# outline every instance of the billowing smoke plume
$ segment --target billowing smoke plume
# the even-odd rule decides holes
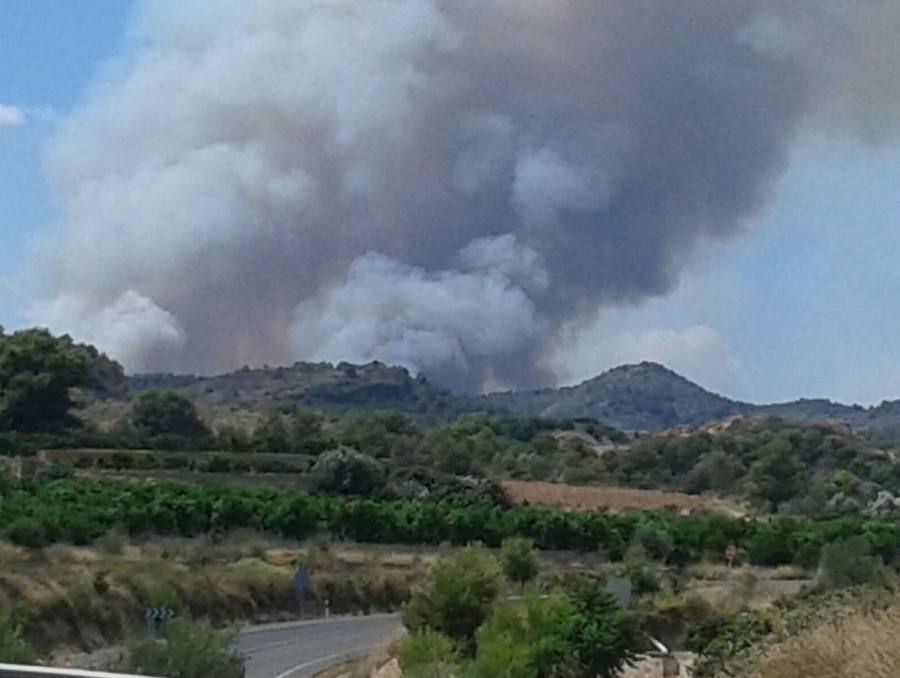
[[[132,368],[210,371],[306,358],[391,361],[434,373],[458,387],[541,382],[540,358],[562,322],[573,323],[604,305],[628,303],[668,291],[699,240],[732,234],[763,205],[796,135],[804,129],[857,134],[873,144],[892,134],[900,113],[900,3],[895,0],[564,0],[184,0],[142,2],[126,56],[111,66],[51,143],[48,162],[65,208],[58,258],[48,274],[59,297],[34,307],[32,319],[76,334],[124,357]]]

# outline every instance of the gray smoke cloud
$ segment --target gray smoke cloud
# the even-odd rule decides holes
[[[855,135],[869,144],[893,138],[900,115],[900,4],[895,0],[691,0],[366,0],[186,0],[141,2],[124,55],[107,69],[50,143],[47,163],[65,215],[48,271],[49,295],[31,309],[31,320],[96,342],[135,369],[211,371],[298,359],[380,359],[435,374],[454,387],[527,386],[550,379],[540,364],[561,323],[574,324],[606,305],[630,303],[669,291],[699,241],[732,235],[764,205],[795,137],[804,130]]]

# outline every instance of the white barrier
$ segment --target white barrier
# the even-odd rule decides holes
[[[37,678],[41,677],[48,678],[148,678],[139,676],[134,676],[123,674],[72,669],[63,669],[48,667],[0,664],[0,678]]]

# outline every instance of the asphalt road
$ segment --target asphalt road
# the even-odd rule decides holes
[[[400,636],[402,629],[398,615],[383,614],[361,617],[344,617],[249,628],[238,634],[237,648],[246,658],[247,678],[305,678],[342,661],[364,655],[369,651]]]

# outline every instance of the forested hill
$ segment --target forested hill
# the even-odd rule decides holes
[[[678,426],[694,426],[735,415],[774,416],[801,421],[839,421],[858,429],[892,438],[900,438],[900,400],[887,402],[872,408],[841,404],[821,399],[804,399],[779,404],[756,405],[730,399],[711,392],[659,364],[644,362],[639,364],[620,366],[575,386],[526,392],[495,393],[484,398],[490,406],[522,414],[557,417],[593,417],[620,429],[657,430]]]
[[[485,407],[477,399],[457,396],[431,383],[423,377],[413,377],[405,368],[385,365],[378,362],[361,365],[299,362],[287,367],[244,368],[227,374],[212,376],[175,375],[167,374],[138,375],[129,378],[129,386],[134,393],[158,388],[177,390],[197,403],[209,406],[225,405],[265,411],[275,406],[317,407],[331,410],[356,409],[390,409],[439,418],[452,418],[463,412]]]
[[[696,426],[735,415],[774,416],[807,422],[838,421],[890,440],[900,439],[900,401],[887,402],[873,408],[845,405],[825,400],[807,399],[784,403],[755,406],[712,393],[662,365],[648,362],[617,367],[576,386],[524,392],[496,393],[479,397],[452,394],[420,376],[415,378],[406,369],[375,362],[362,365],[299,362],[287,367],[244,369],[218,376],[140,375],[128,379],[132,391],[164,388],[178,390],[200,404],[235,406],[253,410],[268,409],[275,405],[318,407],[329,409],[393,409],[437,419],[451,419],[461,413],[482,410],[558,418],[594,418],[619,429],[655,431],[678,426]]]

